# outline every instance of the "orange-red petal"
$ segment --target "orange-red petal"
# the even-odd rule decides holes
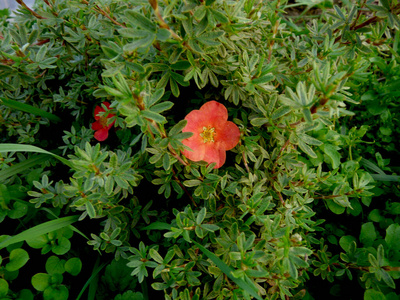
[[[103,128],[102,124],[97,120],[98,121],[93,122],[91,126],[92,129],[95,130],[99,130]]]
[[[108,130],[110,129],[106,128],[102,128],[98,130],[94,133],[94,138],[99,141],[103,141],[107,139],[108,137]]]
[[[215,139],[217,143],[221,144],[221,147],[225,150],[230,150],[235,147],[238,143],[240,139],[240,131],[237,125],[230,121],[226,121],[224,125],[219,128],[216,129],[216,132]]]

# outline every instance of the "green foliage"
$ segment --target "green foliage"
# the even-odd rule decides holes
[[[251,1],[194,0],[182,1],[38,1],[32,10],[18,0],[21,6],[11,20],[8,11],[0,11],[0,219],[3,230],[0,237],[0,299],[90,299],[141,300],[164,298],[168,300],[233,299],[319,299],[321,294],[346,298],[350,285],[356,299],[397,299],[400,274],[400,203],[398,153],[399,127],[400,47],[400,5],[397,0],[373,1]],[[227,154],[225,165],[218,169],[212,164],[190,161],[181,152],[188,148],[181,142],[197,133],[181,132],[188,123],[184,116],[212,99],[227,107],[229,117],[240,129],[240,143]],[[94,137],[95,107],[106,101],[110,103],[108,139],[98,142]]]

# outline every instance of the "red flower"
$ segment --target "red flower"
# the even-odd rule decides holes
[[[225,106],[215,101],[209,101],[203,105],[200,109],[191,111],[185,118],[187,120],[187,124],[181,132],[192,132],[193,136],[182,141],[182,143],[192,149],[194,151],[184,150],[183,155],[193,161],[205,161],[210,164],[215,162],[216,164],[215,168],[219,168],[225,163],[226,157],[226,151],[235,147],[238,143],[240,139],[240,132],[238,127],[232,121],[227,121],[228,117],[228,113]]]
[[[112,123],[108,124],[108,119],[109,119],[115,116],[114,114],[106,113],[106,110],[101,106],[96,106],[95,109],[94,113],[94,117],[96,121],[92,124],[92,129],[96,131],[93,137],[99,141],[103,141],[107,139],[108,137],[108,132],[115,122],[115,119]],[[107,107],[108,110],[111,104],[108,102],[103,102],[102,104]],[[99,113],[105,113],[103,114],[99,115],[101,114]]]

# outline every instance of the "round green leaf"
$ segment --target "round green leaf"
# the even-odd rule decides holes
[[[63,255],[69,251],[71,247],[71,243],[70,242],[67,238],[63,237],[57,240],[58,244],[59,245],[54,246],[52,250],[53,253],[57,255]]]
[[[50,284],[50,280],[51,276],[49,274],[43,273],[38,273],[34,275],[31,280],[32,285],[36,290],[40,291],[44,291]]]
[[[341,237],[339,241],[340,246],[341,246],[344,251],[348,252],[350,248],[350,244],[354,241],[357,241],[356,238],[350,235],[346,235],[346,236]]]
[[[328,207],[333,213],[338,214],[342,214],[345,210],[346,208],[342,206],[341,206],[333,201],[331,200],[327,200],[326,202],[328,206]]]
[[[7,294],[9,289],[9,285],[7,281],[1,278],[0,279],[0,297],[5,297]]]
[[[399,240],[400,232],[400,228],[399,224],[398,224],[394,223],[396,224],[391,224],[386,230],[386,235],[385,240],[389,248],[394,249],[400,249],[400,238]]]
[[[65,272],[64,263],[65,265],[65,260],[61,260],[56,256],[52,256],[47,259],[45,267],[47,272],[50,274],[57,274],[55,273],[61,274]]]
[[[45,289],[43,295],[43,299],[46,300],[68,300],[69,294],[68,289],[63,285],[60,285],[56,286],[51,286]]]
[[[62,283],[63,279],[63,275],[58,273],[55,273],[50,276],[50,285],[57,285]]]
[[[6,269],[7,271],[12,272],[18,270],[26,264],[29,259],[29,254],[24,250],[20,248],[16,249],[15,249],[10,252],[9,260],[10,260],[8,264],[6,265]]]
[[[8,212],[8,216],[12,219],[18,219],[24,216],[25,216],[28,211],[28,205],[18,202],[14,202],[12,210]]]
[[[379,291],[371,289],[368,289],[364,294],[364,300],[386,300],[386,298],[384,294]]]
[[[68,260],[65,264],[65,270],[69,273],[74,276],[78,275],[80,272],[82,267],[82,263],[80,259],[76,257]]]
[[[27,244],[31,247],[35,249],[39,249],[44,247],[48,242],[48,238],[46,234],[45,235],[41,235],[36,237],[32,239],[26,239]]]
[[[375,240],[377,236],[374,226],[372,222],[369,222],[362,225],[360,236],[359,238],[361,242],[362,243],[367,246],[373,245],[372,244],[374,240]]]
[[[19,292],[18,297],[16,300],[32,300],[34,299],[33,292],[32,294],[31,290],[27,289],[24,289]]]

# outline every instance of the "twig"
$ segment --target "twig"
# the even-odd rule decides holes
[[[279,159],[282,155],[282,154],[285,149],[290,143],[289,138],[281,148],[277,158],[276,158],[272,171],[273,174],[274,172],[276,167]]]
[[[110,20],[110,21],[116,25],[120,26],[121,27],[126,28],[126,26],[120,23],[116,20],[114,19],[106,12],[97,5],[96,4],[94,10]],[[89,2],[85,0],[82,0],[82,3],[89,5]]]
[[[179,179],[176,174],[176,173],[172,167],[173,176],[175,180],[178,184],[184,191],[186,194],[190,199],[195,207],[197,207],[197,205],[192,196],[186,188]]]
[[[175,33],[169,26],[165,21],[162,16],[159,10],[157,0],[148,0],[154,11],[156,16],[160,23],[160,27],[164,29],[167,29],[171,34],[173,38],[179,41],[182,41],[182,38]]]
[[[280,23],[278,18],[275,22],[273,29],[273,33],[271,43],[270,41],[269,47],[268,62],[270,62],[271,61],[272,51],[273,46],[275,42],[274,40],[278,30],[279,25]],[[277,5],[276,3],[275,18],[277,18],[278,12],[278,8],[280,5],[280,0],[278,0]]]
[[[23,1],[24,0],[16,0],[16,2],[25,8],[34,16],[39,19],[46,19],[46,18],[41,16],[41,15],[38,14],[26,5]]]

